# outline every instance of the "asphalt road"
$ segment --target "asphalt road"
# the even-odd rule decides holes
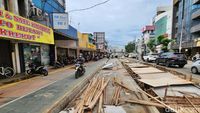
[[[0,88],[1,95],[0,96],[0,105],[1,103],[0,109],[0,113],[42,113],[56,101],[58,100],[58,98],[65,94],[77,84],[81,81],[86,77],[95,71],[99,66],[104,64],[106,60],[104,59],[99,61],[86,64],[86,74],[82,77],[78,79],[74,79],[74,69],[69,69],[71,68],[61,70],[51,74],[49,76],[43,77],[45,76],[40,76],[30,79],[19,82],[1,87]]]

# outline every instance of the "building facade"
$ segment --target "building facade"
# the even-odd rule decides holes
[[[107,51],[107,44],[105,38],[105,32],[95,32],[93,33],[94,37],[95,41],[96,39],[96,43],[97,51],[100,53],[106,53]]]
[[[155,28],[155,26],[153,25],[145,25],[147,26],[143,27],[142,32],[142,39],[143,45],[142,45],[144,49],[144,53],[142,54],[148,54],[146,53],[150,52],[147,46],[148,41],[153,38],[155,38],[155,32],[154,34]]]
[[[51,46],[52,53],[51,56],[52,56],[50,65],[51,64],[53,64],[58,58],[65,57],[77,57],[77,56],[79,53],[78,46],[78,42],[77,29],[70,25],[69,26],[68,28],[60,29],[54,29],[54,35],[55,45]],[[34,13],[31,16],[30,14],[30,18],[41,23],[51,27],[52,29],[53,27],[53,22],[54,24],[53,15],[55,13],[65,13],[65,0],[32,0],[32,8],[34,9],[36,9],[31,12],[33,12],[36,10],[39,12],[42,11],[42,19],[41,16],[36,16],[39,14],[34,15]],[[54,54],[53,52],[54,50]]]
[[[155,27],[155,37],[157,37],[163,35],[167,36],[167,38],[171,39],[172,31],[172,7],[168,6],[164,6],[162,7],[158,7],[157,9],[157,13],[153,20],[153,23]]]
[[[179,49],[183,52],[187,54],[188,58],[189,57],[193,56],[196,52],[200,51],[200,45],[198,45],[199,41],[198,42],[199,33],[199,29],[198,27],[200,22],[198,14],[199,16],[200,12],[199,14],[200,7],[199,4],[199,0],[173,0],[173,20],[172,33],[172,37],[175,41],[175,43],[171,45],[173,49],[178,51]]]
[[[39,64],[48,65],[50,60],[49,50],[50,46],[54,44],[54,34],[52,29],[47,26],[41,24],[33,21],[28,18],[29,11],[30,7],[29,8],[30,1],[26,0],[1,0],[0,2],[1,6],[0,15],[1,13],[0,22],[1,20],[0,33],[0,44],[1,42],[0,49],[0,53],[4,53],[5,54],[0,54],[0,64],[1,64],[6,67],[6,66],[13,67],[14,70],[18,73],[24,72],[30,62],[38,63]]]
[[[89,33],[82,33],[78,32],[79,45],[79,49],[80,53],[82,53],[84,57],[88,57],[88,55],[91,60],[95,55],[96,53],[96,41],[94,39],[93,34]]]

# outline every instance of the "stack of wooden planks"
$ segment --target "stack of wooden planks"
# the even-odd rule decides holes
[[[83,112],[87,111],[91,112],[95,106],[96,105],[98,104],[99,105],[98,108],[98,113],[102,113],[103,109],[102,106],[103,108],[103,99],[104,93],[103,93],[110,80],[105,80],[105,78],[103,77],[101,78],[95,78],[91,80],[91,81],[83,93],[81,97],[76,103],[74,113],[85,113]]]

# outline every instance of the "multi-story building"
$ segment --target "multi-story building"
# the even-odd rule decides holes
[[[173,38],[172,37],[171,34],[172,36],[172,7],[170,6],[164,6],[160,7],[157,7],[157,11],[156,15],[153,19],[153,24],[155,27],[155,38],[159,37],[160,36],[164,36],[169,39]],[[159,44],[156,48],[156,50],[159,54],[161,51],[162,46],[160,45]],[[171,46],[169,44],[169,50]]]
[[[167,36],[167,38],[171,39],[172,29],[172,7],[170,6],[163,6],[161,7],[157,7],[157,13],[153,20],[153,24],[155,27],[155,37],[161,36],[162,35]]]
[[[43,65],[48,65],[56,60],[57,60],[57,56],[62,56],[66,57],[68,56],[72,56],[76,57],[78,53],[77,46],[78,48],[78,41],[77,30],[73,27],[70,24],[68,28],[60,29],[51,29],[54,27],[53,24],[54,23],[53,16],[54,13],[65,14],[65,0],[0,0],[0,16],[1,14],[0,21],[8,24],[0,25],[0,53],[5,53],[0,55],[0,65],[12,67],[17,71],[15,72],[20,73],[25,71],[27,67],[27,64],[31,62]]]
[[[199,36],[200,29],[199,28],[200,19],[199,21],[200,9],[199,0],[173,0],[173,14],[172,33],[172,37],[175,41],[175,43],[171,45],[173,49],[178,51],[179,50],[180,50],[188,55],[186,56],[192,56],[198,51],[200,51],[200,45],[198,39],[200,35]]]
[[[30,20],[29,17],[29,13],[31,9],[29,6],[31,1],[27,0],[1,0],[0,3],[1,8],[0,11],[0,19],[1,23],[0,30],[0,63],[4,66],[8,66],[13,67],[16,72],[19,73],[24,72],[26,67],[30,60],[33,62],[36,62],[42,64],[48,64],[50,59],[49,52],[49,48],[53,43],[54,45],[54,39],[53,30],[47,26],[38,23]],[[7,23],[5,24],[2,23]]]
[[[89,56],[90,58],[94,57],[94,56],[96,53],[96,44],[94,43],[96,43],[94,38],[93,35],[94,34],[88,33],[82,33],[78,32],[79,43],[79,47],[80,53],[81,53],[85,56],[83,57]]]
[[[49,48],[52,50],[51,59],[51,63],[53,63],[55,59],[56,60],[61,57],[77,57],[78,53],[79,55],[78,44],[78,38],[77,29],[70,25],[69,26],[68,28],[60,29],[54,29],[54,35],[55,45],[53,45]],[[54,27],[53,24],[54,23],[53,16],[54,13],[61,14],[65,14],[65,0],[31,0],[32,6],[30,6],[34,9],[31,14],[30,17],[32,20],[37,21],[48,26],[48,25],[53,28]],[[41,12],[41,17],[40,15],[39,17],[40,13],[35,15],[34,12],[34,11],[39,12]],[[54,54],[53,52],[54,49]]]
[[[153,25],[146,25],[142,30],[142,37],[144,50],[144,54],[145,54],[149,51],[147,45],[147,44],[149,40],[150,39],[155,38],[155,32],[154,34],[155,28],[155,26]]]
[[[95,32],[93,33],[94,37],[95,41],[96,39],[96,44],[97,50],[98,52],[103,53],[107,52],[107,43],[105,39],[105,32]]]

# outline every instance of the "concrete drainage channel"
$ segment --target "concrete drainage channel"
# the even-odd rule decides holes
[[[194,78],[193,80],[192,77],[187,77],[189,76],[179,72],[175,71],[162,66],[154,65],[147,63],[135,61],[131,61],[124,59],[123,64],[126,69],[129,73],[135,80],[140,87],[142,89],[150,96],[156,97],[158,100],[156,101],[158,101],[164,105],[168,106],[167,109],[163,109],[166,111],[161,111],[159,112],[165,113],[171,111],[179,113],[199,113],[200,111],[200,90],[199,85],[196,84],[200,82],[198,80],[195,84],[194,82]]]
[[[141,62],[141,61],[138,63],[141,63],[145,65],[147,65],[153,67],[154,67],[163,71],[171,73],[180,77],[181,78],[186,79],[193,82],[198,85],[200,85],[200,79],[196,78],[193,77],[192,74],[188,75],[184,73],[179,72],[173,69],[170,69],[164,66],[154,64],[145,62]],[[139,61],[134,60],[135,64],[136,63]]]
[[[102,65],[96,70],[94,70],[96,71],[83,80],[78,84],[70,91],[68,92],[70,93],[65,94],[61,99],[50,107],[45,113],[58,113],[64,109],[65,109],[69,102],[70,102],[78,95],[82,92],[85,87],[89,82],[101,69],[103,65]]]

